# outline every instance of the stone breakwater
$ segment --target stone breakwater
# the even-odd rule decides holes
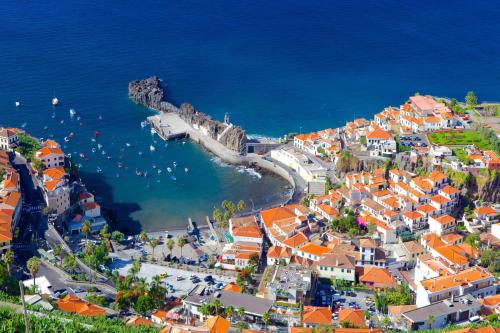
[[[241,127],[228,124],[213,119],[208,115],[196,110],[190,103],[182,103],[179,108],[167,101],[165,90],[160,81],[157,77],[153,76],[144,80],[136,80],[129,83],[128,90],[129,97],[138,104],[154,109],[161,112],[174,112],[189,125],[214,140],[220,143],[225,147],[239,154],[246,154],[246,149],[247,139],[246,132]]]

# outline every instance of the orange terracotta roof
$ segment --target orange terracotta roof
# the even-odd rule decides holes
[[[21,193],[17,192],[11,192],[3,199],[3,203],[8,206],[12,207],[14,209],[17,207],[21,199]]]
[[[437,292],[448,289],[456,287],[463,285],[465,286],[472,282],[487,278],[491,278],[492,274],[479,267],[475,266],[474,267],[461,271],[456,274],[445,276],[433,278],[421,281],[422,286],[427,290],[431,292]]]
[[[403,214],[403,215],[412,220],[416,220],[421,218],[425,216],[420,213],[415,211],[405,211]]]
[[[130,318],[126,323],[127,326],[141,326],[139,325],[148,326],[153,326],[154,324],[152,321],[146,318],[139,316],[134,316]]]
[[[325,213],[329,215],[338,215],[338,210],[331,206],[326,204],[319,204],[318,207],[321,210]]]
[[[358,327],[366,327],[365,310],[361,309],[340,308],[338,315],[338,319],[339,323],[344,322],[344,321],[348,322],[352,325]]]
[[[392,139],[392,133],[381,129],[376,129],[373,131],[368,133],[367,135],[367,139],[377,140],[388,140]]]
[[[443,215],[439,217],[437,217],[433,216],[432,218],[440,224],[442,225],[446,225],[454,222],[455,220],[454,218],[446,214]]]
[[[91,303],[87,301],[83,300],[76,296],[68,295],[62,299],[58,299],[56,302],[58,306],[61,311],[66,312],[75,313],[84,316],[98,316],[105,315],[106,311],[102,308]]]
[[[84,205],[85,210],[92,210],[98,208],[100,208],[100,205],[95,202],[89,202]]]
[[[59,185],[63,183],[63,180],[59,180],[55,179],[56,180],[51,180],[47,181],[44,183],[45,187],[48,191],[52,191],[58,187]]]
[[[495,209],[492,209],[494,208],[487,206],[489,207],[480,207],[475,209],[475,213],[478,215],[496,215],[498,214]]]
[[[300,246],[308,241],[308,238],[301,232],[300,232],[288,238],[283,241],[283,244],[288,246],[292,248],[296,248],[296,247]]]
[[[486,306],[499,306],[500,304],[500,294],[496,294],[498,295],[494,295],[486,297],[482,300],[482,304]]]
[[[364,248],[376,248],[376,246],[375,242],[371,239],[367,238],[362,238],[364,239],[360,239],[360,246]]]
[[[290,333],[312,333],[313,331],[313,330],[310,326],[309,328],[305,327],[295,327],[295,326],[290,328]]]
[[[451,200],[442,196],[438,194],[431,197],[428,199],[430,200],[439,204],[439,205],[443,205],[451,201]]]
[[[36,153],[37,158],[43,158],[50,155],[54,154],[55,155],[64,155],[63,151],[60,148],[44,147],[39,150]]]
[[[230,326],[230,322],[228,321],[224,318],[220,316],[212,316],[205,321],[202,326],[206,328],[208,328],[210,333],[227,333],[229,330]]]
[[[286,247],[275,246],[271,246],[268,251],[267,256],[269,258],[290,258],[292,254],[292,250],[290,248]]]
[[[233,292],[237,293],[241,293],[242,291],[242,287],[236,284],[231,282],[232,283],[227,284],[224,288],[225,291]]]
[[[308,324],[332,324],[332,311],[327,307],[305,306],[303,308],[303,313],[302,322]]]
[[[64,178],[65,174],[66,174],[64,168],[60,167],[56,167],[58,168],[50,168],[43,170],[43,174],[49,178],[52,179],[60,179]]]
[[[168,315],[166,311],[162,310],[158,310],[151,314],[152,318],[153,316],[161,320],[166,320]]]
[[[305,253],[312,254],[317,256],[321,256],[326,253],[330,252],[330,249],[327,247],[322,246],[312,243],[308,243],[300,248],[299,250]]]
[[[55,141],[51,139],[47,139],[44,143],[45,148],[46,147],[53,148],[60,148],[60,144]]]
[[[274,208],[266,210],[260,212],[262,222],[264,223],[266,227],[270,227],[276,222],[282,220],[286,220],[298,217],[294,212],[294,209],[299,205],[288,205],[286,206]]]
[[[438,209],[428,204],[423,204],[416,207],[416,210],[425,214],[429,214],[434,212]]]
[[[436,171],[433,171],[429,174],[428,179],[434,182],[437,182],[447,178],[447,175],[443,173],[440,171],[434,170]]]
[[[240,227],[236,228],[233,228],[232,232],[233,236],[247,237],[252,238],[262,238],[262,234],[259,228],[257,227]]]
[[[449,195],[451,195],[456,194],[460,192],[459,190],[452,186],[446,185],[448,186],[446,186],[439,191],[441,191],[446,194]]]
[[[387,286],[394,286],[396,283],[395,279],[392,276],[387,269],[376,267],[365,267],[363,274],[359,279],[361,282],[368,283],[372,283]]]

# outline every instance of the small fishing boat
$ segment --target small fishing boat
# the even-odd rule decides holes
[[[92,136],[97,139],[99,136],[100,138],[100,132],[96,130],[97,131],[93,131]]]
[[[97,173],[101,173],[102,171],[102,169],[98,166],[96,169]]]
[[[127,142],[126,145],[128,147],[132,146],[131,145],[131,144]]]
[[[82,152],[80,152],[79,155],[81,158],[86,159],[86,157],[84,153]]]
[[[52,100],[52,104],[53,106],[57,106],[59,103],[59,101],[57,97],[53,97]]]
[[[174,167],[177,167],[177,162],[174,161],[173,164]]]
[[[153,136],[156,132],[154,128],[153,129],[152,127],[150,131]]]
[[[162,172],[161,168],[160,170],[159,168],[157,171],[158,174],[161,174]]]
[[[157,168],[156,164],[152,164],[152,168],[155,169]]]
[[[172,175],[171,178],[174,182],[175,181],[178,179],[176,177]]]
[[[117,164],[118,169],[119,168],[123,168],[123,163],[119,162]]]
[[[21,128],[25,128],[27,125],[26,121],[25,124],[24,122],[21,126]]]
[[[48,130],[48,126],[44,126],[43,130],[44,128],[44,130]]]
[[[16,101],[15,104],[16,107],[19,107],[21,103],[18,101]]]
[[[91,138],[91,142],[96,142],[96,139],[95,138]]]
[[[149,147],[151,152],[153,152],[157,149],[152,145],[150,145]]]
[[[75,119],[78,121],[80,121],[81,117],[79,116]]]
[[[173,170],[169,167],[167,167],[167,170],[170,174],[172,171]]]
[[[189,169],[187,167],[184,169],[185,173],[188,173],[189,171]]]
[[[143,175],[146,179],[148,177],[148,173],[146,170]]]
[[[60,124],[64,124],[64,120],[62,120],[61,119]]]
[[[64,141],[67,142],[69,142],[70,141],[68,137],[64,137]]]
[[[73,138],[75,135],[72,131],[71,133],[70,131],[69,138]]]
[[[109,156],[109,155],[105,157],[109,160],[113,159],[112,158],[112,156]]]
[[[97,147],[99,150],[103,147],[102,144],[97,144]]]
[[[75,109],[72,108],[69,110],[70,116],[75,116],[76,114],[76,113]]]
[[[102,155],[106,155],[106,151],[102,150]]]
[[[141,176],[142,174],[142,172],[136,169],[135,173],[136,175],[137,176]]]
[[[144,152],[140,151],[137,153],[141,156],[144,154],[142,153]]]
[[[141,124],[141,128],[145,128],[148,124],[149,123],[145,120],[143,121],[141,121],[140,126]]]
[[[90,150],[94,153],[95,153],[97,149],[94,147]]]

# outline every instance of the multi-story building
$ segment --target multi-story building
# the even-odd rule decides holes
[[[13,129],[9,128],[2,128],[4,127],[0,128],[0,149],[7,151],[13,151],[14,148],[18,146],[19,142],[19,139],[17,133],[18,132]]]

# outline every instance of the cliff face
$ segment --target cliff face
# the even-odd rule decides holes
[[[247,140],[245,131],[240,126],[232,126],[228,128],[228,125],[213,119],[208,115],[198,111],[190,103],[184,103],[178,108],[166,100],[166,94],[161,82],[158,78],[154,76],[144,80],[136,80],[129,83],[128,91],[129,97],[137,103],[147,107],[155,109],[162,112],[177,112],[181,118],[193,127],[199,127],[206,128],[209,136],[213,139],[217,140],[227,148],[240,153],[245,153]]]
[[[495,203],[499,203],[500,201],[500,174],[499,172],[495,172],[495,174],[491,178],[484,186],[479,189],[478,198],[485,202]]]

